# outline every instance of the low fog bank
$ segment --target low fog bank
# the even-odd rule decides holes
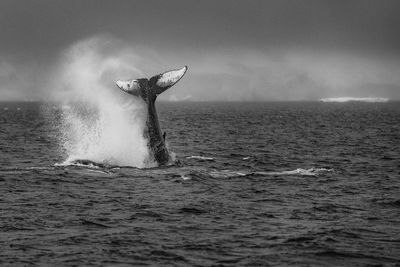
[[[1,101],[16,100],[62,100],[64,95],[70,93],[71,84],[83,91],[91,87],[90,81],[96,76],[96,82],[104,88],[108,88],[111,94],[118,94],[114,82],[119,79],[150,77],[168,70],[188,65],[189,71],[182,81],[161,95],[158,99],[166,101],[238,101],[313,100],[336,97],[382,97],[400,101],[400,59],[382,55],[352,53],[347,51],[308,50],[304,48],[275,48],[264,51],[222,48],[206,52],[198,50],[184,49],[178,54],[167,49],[162,50],[129,42],[109,36],[101,35],[78,41],[65,48],[56,58],[41,61],[18,59],[7,57],[0,58],[0,97]],[[67,96],[79,101],[81,96],[80,91],[74,91],[75,96]],[[71,62],[72,54],[76,62]],[[70,63],[68,71],[64,67]],[[80,54],[84,49],[86,54]]]

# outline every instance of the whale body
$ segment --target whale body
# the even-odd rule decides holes
[[[171,158],[165,143],[165,133],[163,134],[160,128],[155,103],[157,96],[178,82],[183,77],[187,70],[187,66],[182,67],[184,68],[168,71],[154,76],[149,79],[143,78],[138,79],[122,80],[116,81],[116,85],[122,90],[132,95],[141,99],[146,103],[147,111],[147,116],[146,125],[144,133],[145,138],[148,140],[148,145],[151,152],[151,157],[157,162],[158,166],[165,166],[170,162]]]

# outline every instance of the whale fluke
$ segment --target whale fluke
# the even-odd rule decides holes
[[[138,79],[120,80],[116,81],[116,85],[122,90],[134,96],[141,98],[147,105],[147,115],[146,128],[144,134],[144,136],[148,138],[148,145],[152,153],[152,156],[159,166],[165,165],[171,160],[165,144],[165,134],[163,135],[159,125],[157,111],[156,113],[155,102],[157,96],[178,82],[183,77],[187,70],[187,66],[182,67],[184,68],[168,71],[154,76],[149,79],[144,78]]]
[[[138,79],[120,80],[116,81],[117,86],[122,90],[126,92],[135,96],[143,96],[148,94],[157,96],[175,84],[183,77],[187,70],[187,66],[182,67],[184,68],[168,71],[161,74],[156,75],[150,78],[149,80],[145,78]]]
[[[176,70],[169,71],[155,76],[150,79],[150,84],[155,83],[154,89],[156,94],[158,95],[174,85],[175,84],[183,77],[187,70],[187,66],[184,66],[183,68]]]

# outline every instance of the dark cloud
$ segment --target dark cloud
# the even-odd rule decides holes
[[[191,0],[171,1],[132,1],[128,0],[110,1],[89,0],[79,1],[45,0],[36,1],[1,1],[0,19],[3,48],[10,49],[43,52],[50,51],[76,40],[98,33],[111,33],[120,38],[154,46],[180,47],[188,45],[193,49],[200,49],[204,47],[237,47],[264,48],[282,46],[315,46],[365,48],[389,48],[399,52],[400,42],[400,17],[397,13],[400,9],[400,1],[369,1],[365,0],[353,1],[325,1],[319,0],[309,1],[256,1],[197,1]]]
[[[148,55],[150,60],[161,67],[189,64],[190,74],[186,82],[189,87],[186,92],[169,93],[172,100],[190,96],[194,99],[208,100],[297,99],[311,99],[339,93],[379,95],[383,94],[400,99],[398,74],[400,70],[400,2],[396,0],[369,1],[365,0],[334,1],[320,0],[291,1],[287,0],[266,1],[262,0],[242,1],[197,1],[193,0],[165,1],[146,0],[140,1],[121,0],[113,1],[89,0],[77,1],[47,0],[34,1],[26,0],[2,0],[0,5],[0,95],[8,98],[11,87],[24,92],[41,92],[42,82],[60,57],[60,53],[76,42],[101,34],[110,35],[113,43],[118,39],[125,46],[134,48],[136,52]],[[146,62],[141,62],[143,69],[153,69],[146,66]],[[245,86],[250,93],[242,93]],[[18,91],[11,94],[18,96]]]

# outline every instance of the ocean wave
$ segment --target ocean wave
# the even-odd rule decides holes
[[[306,169],[298,168],[294,170],[275,171],[271,171],[265,172],[266,171],[248,172],[241,171],[223,170],[215,170],[211,171],[208,173],[211,177],[216,178],[226,178],[246,176],[260,175],[273,176],[288,175],[311,176],[316,176],[335,171],[333,169],[325,168],[312,168]]]

